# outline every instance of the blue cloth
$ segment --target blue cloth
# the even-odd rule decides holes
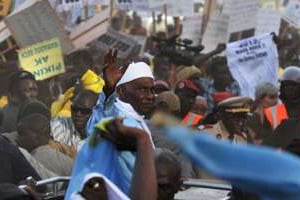
[[[86,130],[88,134],[92,133],[94,128],[94,125],[101,121],[102,119],[107,117],[109,116],[113,117],[114,116],[118,116],[119,111],[118,111],[114,105],[114,104],[116,100],[116,93],[114,93],[106,99],[106,96],[104,92],[102,92],[101,94],[100,92],[95,108],[94,106],[92,114],[87,124]]]
[[[217,140],[209,135],[197,132],[193,132],[187,128],[181,127],[175,127],[171,128],[167,128],[165,131],[168,137],[176,142],[181,148],[185,154],[201,168],[207,171],[211,174],[221,179],[228,181],[234,186],[246,192],[257,194],[264,200],[293,200],[300,199],[300,162],[299,158],[287,153],[277,151],[274,149],[244,144],[233,144],[229,142]]]
[[[94,127],[97,123],[106,118],[115,117],[119,116],[124,117],[123,124],[130,127],[142,128],[140,123],[134,119],[126,117],[124,113],[115,106],[115,96],[113,96],[105,102],[105,94],[100,94],[97,105],[94,109],[91,117],[87,126],[87,130],[91,133],[85,142],[78,154],[72,171],[71,179],[66,194],[65,199],[69,199],[72,194],[80,191],[83,180],[86,174],[96,172],[104,175],[123,191],[125,194],[129,195],[131,183],[132,173],[134,169],[135,156],[132,152],[126,151],[118,151],[114,144],[106,140],[104,140],[95,147],[90,146],[89,142],[95,132]]]

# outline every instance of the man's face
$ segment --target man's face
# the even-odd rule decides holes
[[[33,99],[33,100],[37,99],[38,91],[37,85],[36,81],[35,81],[31,79],[24,79],[26,80],[21,80],[20,83],[20,90],[21,100],[24,97],[29,99]]]
[[[180,107],[181,116],[179,117],[184,117],[191,109],[195,101],[196,96],[199,95],[194,91],[186,88],[184,89],[176,89],[175,92],[177,96],[178,96],[180,100],[180,104],[181,108]]]
[[[177,173],[175,169],[174,171],[174,167],[166,166],[162,164],[157,164],[156,167],[157,178],[158,186],[158,200],[173,200],[175,195],[178,191],[182,183],[180,179],[180,174]]]
[[[294,103],[292,102],[298,103],[298,102],[300,98],[300,84],[296,82],[292,81],[282,81],[280,87],[280,94],[283,101],[289,103]]]
[[[92,99],[82,97],[80,98],[74,99],[74,100],[71,107],[71,115],[75,128],[78,132],[84,136],[84,131],[88,120],[92,112],[92,109],[94,105],[94,103]]]
[[[155,93],[154,92],[154,83],[153,79],[149,78],[140,78],[125,84],[118,89],[118,92],[120,99],[127,103],[129,103],[135,110],[135,111],[141,115],[144,115],[148,117],[150,116],[154,108]]]
[[[22,126],[18,126],[18,135],[16,141],[17,144],[21,147],[29,151],[30,152],[36,148],[37,147],[38,147],[37,139],[36,134],[34,131],[28,128],[21,125]]]
[[[154,71],[155,75],[158,79],[167,81],[169,79],[170,71],[170,65],[169,61],[167,57],[159,57],[161,58],[156,58],[158,59],[154,61],[154,66],[155,64]]]
[[[263,98],[262,103],[264,108],[267,108],[275,106],[278,102],[278,94],[269,94],[267,95]]]
[[[221,85],[227,86],[231,83],[233,79],[232,80],[232,76],[229,70],[228,71],[228,67],[224,65],[225,66],[220,66],[216,68],[217,70],[213,73],[213,77],[214,81]]]
[[[234,134],[238,134],[236,135],[242,134],[245,130],[245,124],[247,117],[247,113],[231,113],[225,112],[221,114],[221,119],[224,125],[229,132],[229,133]]]

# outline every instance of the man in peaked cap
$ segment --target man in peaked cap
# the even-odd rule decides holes
[[[248,141],[249,129],[245,125],[245,121],[250,110],[251,105],[252,101],[249,97],[232,97],[220,102],[217,107],[217,114],[219,121],[214,125],[210,128],[205,130],[215,136],[219,139],[228,139],[235,143],[246,142]]]

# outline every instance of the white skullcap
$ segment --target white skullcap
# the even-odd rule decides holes
[[[145,63],[143,62],[139,62],[135,63],[132,63],[130,64],[122,77],[116,85],[116,87],[117,87],[121,85],[137,79],[142,78],[150,78],[154,79],[154,77],[150,67]]]
[[[92,178],[98,177],[102,178],[105,182],[105,184],[108,196],[108,200],[130,200],[118,187],[103,175],[98,173],[90,173],[85,176],[81,187],[81,192],[83,189],[85,184]],[[76,194],[72,194],[70,198],[70,200],[86,200],[80,195]]]

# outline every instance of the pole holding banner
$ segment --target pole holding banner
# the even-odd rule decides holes
[[[156,20],[155,13],[153,10],[152,15],[152,22],[153,20],[152,25],[152,30],[154,35],[156,35]]]
[[[112,18],[113,17],[114,9],[114,0],[110,0],[110,22]]]
[[[164,4],[164,9],[165,21],[166,33],[165,32],[166,36],[167,39],[169,35],[168,31],[168,27],[167,16],[168,16],[167,13],[168,15],[167,10],[167,4]]]
[[[202,20],[201,34],[201,38],[202,38],[206,29],[206,27],[210,17],[210,15],[214,10],[216,7],[216,0],[205,0],[204,7],[204,12]]]

